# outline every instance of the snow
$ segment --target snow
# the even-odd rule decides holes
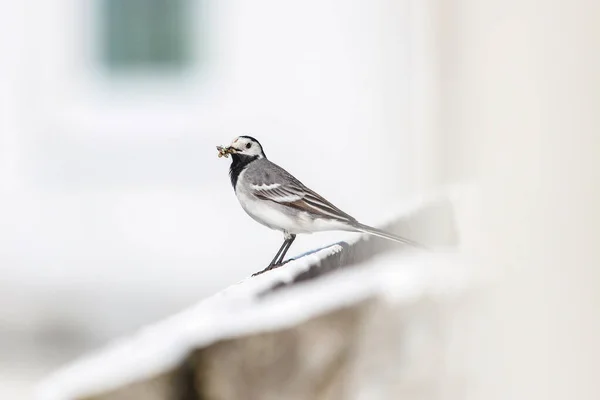
[[[133,336],[123,339],[58,371],[41,383],[37,392],[38,400],[65,400],[109,390],[173,369],[192,349],[208,345],[220,339],[285,328],[335,309],[373,297],[392,302],[409,302],[425,294],[433,295],[460,291],[469,281],[458,254],[447,252],[426,253],[417,251],[394,252],[370,260],[368,268],[348,268],[305,283],[295,285],[262,297],[257,296],[277,283],[290,280],[313,265],[343,249],[340,245],[336,244],[290,262],[283,267],[255,277],[246,279],[165,320],[142,329]]]

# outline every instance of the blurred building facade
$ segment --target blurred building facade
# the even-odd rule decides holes
[[[188,304],[250,274],[271,256],[281,237],[254,224],[238,206],[227,177],[228,164],[216,158],[215,145],[225,144],[239,134],[252,134],[261,140],[268,156],[302,178],[304,182],[365,221],[381,222],[418,189],[420,137],[411,131],[410,102],[415,86],[411,61],[411,1],[343,1],[334,0],[287,3],[270,0],[254,2],[178,1],[50,0],[33,5],[16,2],[0,3],[0,275],[0,330],[4,347],[19,349],[6,361],[11,367],[24,346],[33,354],[22,362],[26,371],[36,361],[45,367]],[[324,234],[302,239],[295,249],[298,253],[345,236]],[[383,154],[382,149],[394,149],[393,156]]]

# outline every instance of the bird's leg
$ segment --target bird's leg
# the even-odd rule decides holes
[[[287,251],[291,245],[294,240],[296,236],[295,234],[288,234],[286,233],[284,242],[271,262],[266,268],[254,274],[251,276],[255,276],[280,266]]]
[[[290,240],[290,239],[286,237],[282,245],[273,259],[269,265],[268,268],[272,267],[278,264],[278,262],[277,262],[279,258],[281,253],[285,251],[284,250],[288,244],[288,243]]]
[[[276,264],[277,265],[281,265],[287,252],[291,246],[296,237],[296,235],[294,234],[290,234],[289,237],[290,238],[285,241],[287,241],[287,245],[283,251],[282,252],[279,259]]]
[[[278,251],[274,258],[268,266],[262,270],[256,273],[252,274],[252,276],[255,276],[261,274],[274,268],[277,266],[277,261],[281,253],[288,244],[290,240],[290,239],[286,237],[282,245]]]

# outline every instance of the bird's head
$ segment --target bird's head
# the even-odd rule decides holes
[[[250,136],[240,136],[236,137],[228,147],[223,149],[224,154],[231,154],[235,160],[235,158],[244,158],[248,157],[253,158],[265,158],[265,155],[261,145],[256,139]]]

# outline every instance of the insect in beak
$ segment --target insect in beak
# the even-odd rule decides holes
[[[235,149],[231,147],[216,146],[216,147],[218,151],[218,156],[219,158],[223,157],[228,158],[229,154],[233,154],[235,151]]]

